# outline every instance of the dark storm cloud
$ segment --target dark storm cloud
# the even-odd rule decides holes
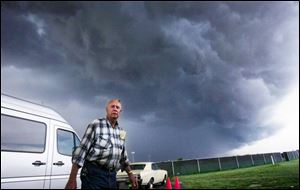
[[[60,16],[74,16],[77,11],[80,7],[76,2],[58,2],[50,1],[52,2],[47,1],[39,2],[38,1],[34,3],[25,1],[16,2],[12,1],[1,2],[2,7],[5,8],[12,9],[16,12],[21,14],[29,11],[36,14],[50,14]]]
[[[299,17],[298,4],[291,2],[90,2],[49,2],[45,3],[25,2],[12,3],[6,2],[2,4],[1,17],[1,68],[9,69],[13,73],[12,65],[18,69],[28,69],[53,82],[56,86],[45,82],[44,89],[56,89],[55,95],[49,94],[46,100],[50,100],[61,109],[59,101],[65,101],[64,105],[70,103],[63,112],[72,124],[77,128],[82,128],[83,121],[91,121],[96,112],[95,106],[104,105],[106,100],[111,97],[120,97],[124,103],[124,111],[123,120],[131,134],[129,147],[144,155],[139,159],[147,160],[147,154],[152,154],[152,159],[172,159],[179,157],[207,156],[224,153],[245,143],[259,139],[265,134],[271,134],[274,128],[256,120],[261,109],[270,105],[285,93],[298,76],[299,38]],[[1,78],[1,82],[7,89],[12,88],[7,79]],[[177,145],[178,149],[170,151],[168,156],[161,153],[170,150],[170,144]],[[72,113],[72,109],[78,105],[82,105],[81,112]],[[36,84],[23,83],[32,91]],[[39,96],[43,96],[44,92],[40,89]],[[74,119],[74,115],[82,117]]]

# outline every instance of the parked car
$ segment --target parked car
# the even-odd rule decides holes
[[[166,180],[168,176],[168,174],[166,170],[161,170],[156,163],[152,162],[134,162],[136,163],[131,163],[130,166],[139,183],[139,187],[151,188],[156,184],[160,184],[162,185],[166,183]],[[120,169],[117,173],[117,180],[119,184],[124,183],[129,183],[128,175],[124,170],[122,173]]]
[[[80,141],[77,134],[64,118],[52,109],[48,107],[23,100],[7,95],[1,94],[1,189],[26,189],[49,189],[56,188],[63,189],[65,186],[69,177],[72,165],[71,161],[73,148],[79,145]],[[77,175],[77,187],[81,186],[80,174]]]

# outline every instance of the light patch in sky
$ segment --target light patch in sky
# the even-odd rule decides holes
[[[36,26],[37,33],[41,36],[45,35],[46,33],[44,28],[45,26],[45,24],[43,20],[32,14],[30,14],[24,18],[26,18],[26,20],[27,20]]]
[[[299,87],[297,86],[286,96],[284,97],[282,101],[270,108],[268,110],[271,116],[269,120],[267,120],[268,123],[276,125],[283,126],[276,134],[270,137],[257,141],[253,144],[244,146],[241,148],[230,151],[229,155],[236,155],[251,154],[260,153],[277,152],[281,152],[294,150],[299,149]]]

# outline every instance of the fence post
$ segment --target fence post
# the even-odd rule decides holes
[[[198,173],[200,173],[200,169],[199,160],[197,158],[198,171]]]
[[[173,161],[171,161],[172,167],[173,176],[175,176],[174,167]]]
[[[265,155],[263,153],[264,163],[265,165],[266,163]]]
[[[271,156],[272,163],[274,166],[274,161],[272,153]]]
[[[252,166],[254,166],[254,162],[252,156],[253,155],[250,155],[251,161],[252,162]]]
[[[236,155],[235,159],[236,159],[237,168],[239,168],[239,166],[238,157]]]
[[[221,158],[218,158],[219,168],[221,171],[222,169],[220,159]]]

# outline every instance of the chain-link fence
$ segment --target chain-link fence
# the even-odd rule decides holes
[[[214,171],[228,170],[232,169],[248,167],[261,165],[268,164],[272,164],[284,161],[294,160],[299,158],[299,150],[295,151],[292,151],[280,153],[280,152],[260,154],[248,155],[235,156],[227,157],[213,158],[199,159],[183,160],[177,161],[157,162],[158,166],[162,169],[167,170],[169,176],[185,175],[189,174],[202,173]]]

